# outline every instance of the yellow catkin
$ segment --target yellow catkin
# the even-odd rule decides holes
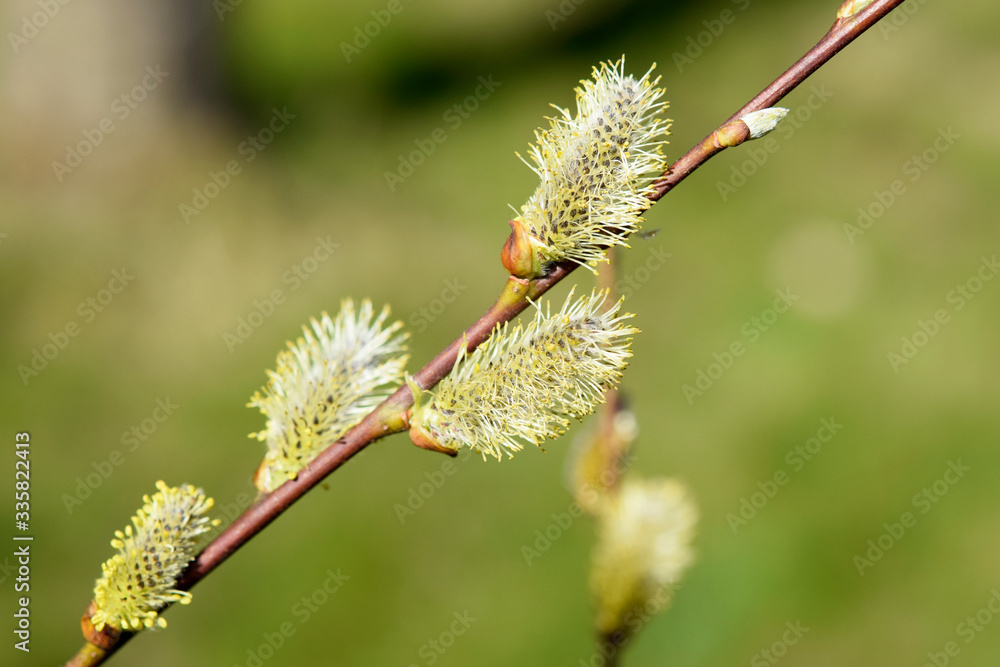
[[[620,315],[621,301],[602,313],[607,292],[597,292],[575,300],[572,291],[562,308],[555,314],[539,309],[534,319],[525,326],[499,326],[486,342],[469,355],[460,355],[452,372],[416,404],[410,419],[412,437],[415,428],[421,437],[448,451],[466,447],[499,459],[522,449],[525,442],[538,445],[565,432],[571,418],[578,419],[592,412],[604,399],[604,391],[617,383],[630,355],[631,336],[639,330],[625,324],[632,315]]]
[[[269,493],[288,480],[293,478],[321,452],[335,442],[387,397],[401,382],[407,359],[405,341],[407,334],[397,334],[403,323],[397,322],[384,326],[389,315],[388,306],[375,318],[371,302],[365,299],[356,313],[352,300],[342,301],[341,311],[333,320],[325,312],[319,320],[311,319],[311,328],[303,327],[304,335],[278,354],[275,371],[268,371],[269,384],[253,396],[248,406],[258,408],[268,418],[265,429],[250,436],[267,443],[268,451],[255,476],[255,483],[261,492]]]
[[[665,610],[672,598],[673,589],[694,558],[691,544],[697,517],[697,510],[685,486],[671,479],[637,480],[626,478],[618,492],[606,498],[597,515],[597,543],[594,550],[590,581],[597,608],[597,629],[607,635],[623,632],[627,634],[636,630],[634,620],[649,617],[653,612]]]
[[[213,500],[205,496],[202,490],[189,485],[169,487],[161,480],[155,484],[158,492],[151,496],[143,496],[144,504],[124,531],[116,531],[111,544],[120,552],[102,564],[103,575],[96,583],[94,593],[95,611],[90,619],[98,632],[108,625],[119,630],[138,631],[155,625],[165,627],[166,621],[158,615],[160,610],[172,602],[189,603],[190,593],[173,589],[186,564],[194,558],[198,537],[218,523],[204,515],[213,506]]]
[[[536,131],[536,142],[530,149],[531,162],[525,161],[541,179],[534,194],[522,207],[516,223],[526,230],[541,263],[570,260],[586,266],[603,260],[606,246],[626,245],[627,237],[640,228],[642,212],[650,206],[645,194],[653,177],[664,171],[665,162],[662,152],[669,122],[657,116],[667,105],[659,101],[665,91],[657,87],[660,78],[651,80],[652,68],[639,79],[625,74],[623,58],[616,63],[604,63],[594,68],[592,80],[583,80],[577,91],[577,114],[558,108],[560,115],[552,119],[549,129]]]

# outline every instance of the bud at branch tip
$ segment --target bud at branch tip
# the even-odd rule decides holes
[[[871,5],[874,0],[845,0],[845,1],[840,8],[837,15],[838,20],[848,19],[852,18],[870,5]]]

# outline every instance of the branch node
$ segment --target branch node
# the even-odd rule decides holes
[[[91,601],[81,619],[81,627],[82,633],[87,642],[105,651],[111,650],[121,641],[122,631],[107,624],[99,632],[95,627],[92,621],[92,616],[96,611],[96,605],[94,601]]]

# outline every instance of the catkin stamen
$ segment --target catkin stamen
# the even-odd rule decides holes
[[[268,450],[255,478],[258,490],[267,493],[293,478],[321,452],[335,442],[360,421],[400,384],[407,359],[404,334],[397,334],[403,323],[398,322],[385,326],[389,311],[387,307],[376,318],[370,301],[364,300],[356,313],[352,301],[347,299],[334,320],[324,313],[320,320],[311,320],[311,329],[303,326],[303,336],[278,355],[275,372],[268,371],[268,385],[253,396],[248,406],[258,407],[267,418],[266,428],[250,436],[267,442]]]
[[[636,329],[625,324],[632,315],[620,315],[621,301],[603,313],[605,291],[574,300],[572,292],[558,314],[539,309],[535,319],[525,326],[499,326],[486,342],[469,355],[461,354],[452,372],[433,390],[428,401],[417,403],[410,420],[413,442],[432,442],[440,449],[453,451],[466,446],[498,459],[522,449],[525,443],[538,445],[565,432],[572,419],[581,419],[603,401],[606,388],[616,385],[631,353],[628,345]]]
[[[174,588],[183,569],[194,557],[199,536],[218,523],[204,516],[213,505],[213,500],[205,496],[202,490],[189,485],[170,487],[159,480],[156,484],[157,494],[144,496],[144,506],[138,511],[124,531],[116,531],[111,545],[120,552],[102,564],[103,575],[96,583],[94,593],[95,612],[91,616],[91,621],[98,633],[107,625],[119,630],[137,631],[154,626],[165,627],[167,622],[159,616],[159,611],[172,602],[189,603],[191,594]]]
[[[577,115],[556,107],[561,114],[551,119],[550,128],[536,131],[536,143],[531,147],[526,164],[539,176],[541,183],[511,225],[516,229],[504,258],[507,269],[525,279],[537,276],[545,263],[568,260],[589,266],[603,259],[608,246],[627,245],[627,237],[640,229],[641,215],[650,204],[645,195],[653,176],[662,172],[666,165],[662,150],[669,122],[657,117],[667,104],[659,101],[664,91],[657,87],[660,78],[650,79],[652,69],[638,79],[624,73],[624,59],[595,67],[592,80],[582,81],[577,91]]]

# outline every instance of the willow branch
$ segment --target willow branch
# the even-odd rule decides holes
[[[597,422],[597,445],[601,454],[603,472],[609,479],[607,487],[615,487],[618,482],[615,464],[621,456],[621,439],[616,436],[615,425],[616,417],[623,407],[619,388],[609,387],[605,392],[605,400],[598,409]],[[618,297],[616,288],[621,260],[622,248],[612,247],[607,250],[607,262],[600,267],[597,280],[599,289],[608,291],[608,302],[614,303]]]
[[[859,11],[857,7],[865,4],[865,0],[847,0],[841,7],[836,21],[826,35],[800,59],[716,129],[674,163],[654,184],[655,191],[649,197],[654,203],[713,156],[725,148],[734,145],[721,139],[725,129],[748,113],[775,106],[778,102],[830,59],[900,4],[904,0],[876,0]]]
[[[370,444],[384,437],[407,429],[407,412],[413,403],[412,392],[404,385],[335,443],[325,450],[293,479],[257,501],[212,541],[186,569],[176,588],[183,591],[189,590],[266,527],[313,487]],[[853,9],[867,0],[847,0],[841,8],[837,20],[825,37],[790,68],[672,165],[655,183],[648,197],[653,204],[701,165],[724,148],[736,144],[724,141],[726,127],[749,112],[772,106],[853,40],[904,0],[875,0],[860,11]],[[553,264],[542,278],[526,281],[511,277],[494,305],[470,327],[413,377],[421,388],[431,388],[449,373],[463,344],[471,351],[487,339],[495,327],[512,319],[578,267],[574,262]],[[89,643],[67,664],[81,667],[101,664],[132,638],[132,633],[123,633],[113,644],[96,650]],[[90,616],[84,615],[84,626]]]
[[[190,565],[180,579],[178,589],[189,590],[239,548],[276,518],[300,497],[368,445],[387,435],[407,430],[406,412],[413,403],[412,391],[404,385],[340,439],[324,451],[298,474],[297,478],[287,482],[252,505],[210,544]],[[573,263],[558,265],[543,278],[529,282],[510,277],[497,302],[470,327],[413,377],[421,388],[432,388],[452,369],[461,346],[465,343],[470,351],[486,340],[495,327],[514,318],[529,305],[529,301],[538,298],[577,267]]]

